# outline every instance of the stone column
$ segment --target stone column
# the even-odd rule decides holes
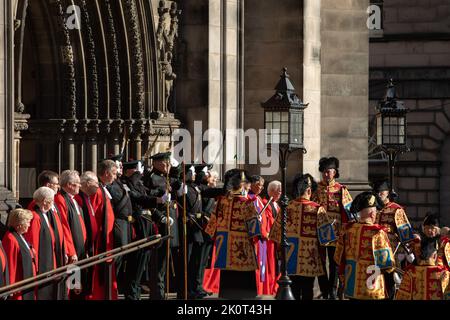
[[[369,0],[354,1],[342,0],[321,0],[321,130],[320,156],[335,156],[340,159],[340,165],[341,181],[348,185],[350,189],[357,190],[367,189],[368,175],[368,85],[369,45],[368,37],[369,31],[366,25],[368,15],[366,11],[369,5]]]
[[[316,179],[320,178],[318,167],[318,162],[321,156],[321,63],[320,59],[321,45],[321,0],[304,0],[303,5],[304,14],[303,19],[303,29],[308,31],[303,33],[303,101],[310,104],[305,110],[304,119],[305,123],[304,130],[304,143],[307,153],[303,158],[303,172],[312,174]]]
[[[209,36],[208,59],[209,63],[208,80],[209,93],[208,106],[208,128],[220,129],[224,137],[222,149],[222,154],[218,157],[215,156],[220,149],[217,142],[216,147],[210,147],[210,160],[222,161],[223,165],[215,168],[220,173],[228,169],[236,166],[234,157],[237,152],[237,142],[236,135],[230,135],[226,136],[226,130],[232,131],[240,127],[238,114],[239,110],[239,97],[243,88],[239,83],[239,28],[242,21],[239,17],[241,8],[241,0],[209,0]]]
[[[12,2],[9,0],[1,0],[0,5],[0,73],[3,77],[0,81],[0,209],[1,221],[4,222],[4,214],[7,209],[7,203],[13,204],[16,200],[13,191],[15,182],[14,171],[15,150],[14,145],[14,75],[13,68],[14,64],[13,33],[13,13]]]

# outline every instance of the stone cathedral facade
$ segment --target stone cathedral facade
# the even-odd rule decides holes
[[[302,170],[319,178],[318,161],[322,156],[337,156],[341,161],[341,179],[352,191],[367,190],[369,171],[368,157],[369,71],[369,31],[366,24],[369,0],[177,0],[0,0],[0,66],[2,77],[0,81],[0,212],[22,199],[30,198],[36,186],[36,177],[44,168],[59,172],[66,169],[95,170],[99,161],[125,148],[126,158],[140,159],[146,151],[166,150],[171,141],[171,133],[177,128],[185,128],[194,133],[196,123],[201,123],[203,132],[212,127],[224,131],[231,129],[259,129],[264,127],[261,103],[273,95],[282,70],[286,66],[297,95],[310,106],[305,110],[304,144],[308,153],[292,156],[289,163],[288,177]],[[224,135],[223,148],[227,153],[248,156],[249,148],[238,144],[235,138]],[[221,155],[215,158],[215,169],[222,173],[236,164]],[[258,164],[245,166],[252,173],[257,173]],[[278,173],[268,179],[281,178]]]

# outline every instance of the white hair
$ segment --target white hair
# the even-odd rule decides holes
[[[60,176],[60,185],[63,187],[67,186],[68,184],[73,182],[75,179],[79,177],[79,172],[75,170],[66,170],[62,172]]]
[[[48,187],[40,187],[34,192],[33,197],[34,200],[39,203],[45,200],[53,200],[55,195],[55,191]]]
[[[219,176],[218,172],[214,170],[210,170],[212,171],[209,171],[209,175],[212,177],[218,178]]]
[[[98,181],[97,175],[94,172],[90,171],[85,171],[80,177],[80,183],[83,185],[91,181]]]
[[[274,180],[269,183],[267,188],[267,192],[270,192],[275,190],[279,188],[281,189],[281,185],[282,185],[280,181]]]

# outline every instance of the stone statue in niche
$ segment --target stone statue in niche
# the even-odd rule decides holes
[[[173,92],[174,80],[178,77],[174,71],[174,49],[176,40],[178,37],[178,17],[181,13],[181,10],[178,10],[176,2],[172,2],[169,9],[165,4],[169,1],[160,0],[158,10],[159,19],[157,31],[157,40],[159,60],[161,68],[162,79],[161,88],[164,90],[162,94],[164,98],[161,112],[169,112],[169,100]]]

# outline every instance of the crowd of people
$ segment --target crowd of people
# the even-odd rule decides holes
[[[282,184],[276,180],[266,183],[263,177],[249,174],[243,169],[231,169],[224,174],[223,186],[218,187],[218,175],[209,164],[178,164],[168,152],[153,155],[151,168],[145,167],[142,161],[122,162],[122,154],[100,162],[97,172],[66,170],[59,174],[46,170],[38,176],[38,187],[26,209],[17,208],[9,212],[5,229],[0,238],[0,290],[23,280],[126,246],[155,235],[171,235],[155,247],[143,248],[82,270],[77,285],[69,285],[64,277],[13,293],[5,298],[19,300],[116,300],[121,293],[125,299],[139,300],[144,289],[150,293],[150,299],[168,299],[168,292],[176,292],[178,299],[201,299],[214,293],[225,299],[253,299],[257,296],[277,294],[283,270],[281,260],[285,255],[285,269],[290,278],[293,296],[298,300],[325,299],[450,299],[450,242],[448,238],[448,228],[440,226],[436,215],[428,214],[419,230],[412,228],[404,208],[394,202],[387,181],[373,183],[373,190],[360,193],[353,199],[346,187],[339,183],[339,160],[333,157],[321,159],[318,166],[323,178],[317,183],[310,174],[299,174],[294,178],[291,200],[283,196]],[[321,295],[314,298],[314,283],[317,278]],[[286,219],[283,223],[282,206],[286,206]],[[287,242],[283,242],[283,225]]]

